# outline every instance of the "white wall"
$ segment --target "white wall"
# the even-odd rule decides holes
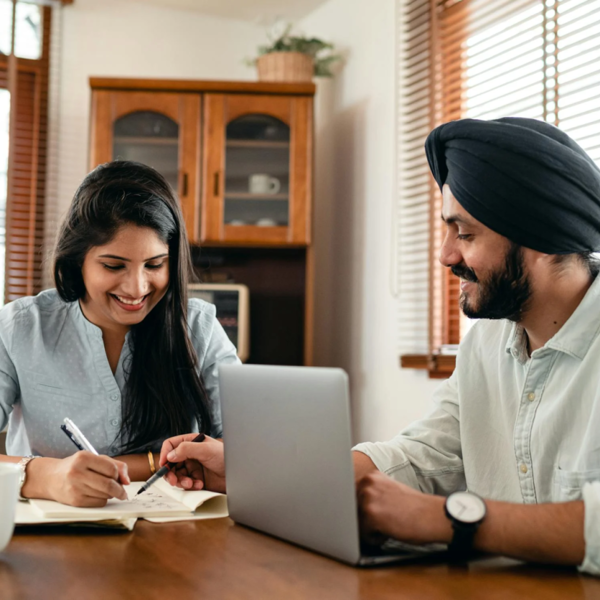
[[[398,324],[398,303],[392,292],[393,251],[392,232],[395,197],[394,187],[395,153],[395,21],[394,0],[330,0],[299,23],[300,30],[332,42],[347,53],[347,59],[334,79],[319,81],[316,104],[316,162],[315,227],[317,265],[316,274],[316,364],[341,366],[350,373],[353,401],[355,440],[388,439],[406,425],[429,410],[431,394],[437,383],[427,379],[425,373],[399,369]]]
[[[58,156],[57,206],[48,209],[50,219],[63,216],[76,188],[88,171],[90,97],[89,76],[104,76],[203,79],[255,79],[255,71],[243,64],[244,58],[253,56],[258,45],[264,42],[264,28],[240,21],[207,16],[195,11],[163,8],[147,4],[117,0],[78,0],[62,9],[62,45],[60,62],[60,95],[58,115],[58,143],[56,151]]]

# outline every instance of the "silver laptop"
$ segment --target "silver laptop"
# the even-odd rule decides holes
[[[344,370],[329,368],[265,366],[260,365],[222,365],[219,371],[224,436],[228,505],[231,518],[237,522],[353,565],[370,565],[412,559],[440,551],[444,546],[415,547],[391,542],[380,548],[370,548],[366,554],[360,543],[351,448],[348,378]]]

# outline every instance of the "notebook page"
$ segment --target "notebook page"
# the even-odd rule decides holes
[[[139,496],[136,495],[143,482],[135,482],[129,485],[124,486],[128,496],[128,500],[123,501],[116,499],[110,499],[104,507],[94,508],[87,508],[75,507],[48,500],[31,499],[31,504],[44,518],[69,518],[76,519],[82,517],[95,517],[103,519],[117,519],[148,516],[157,517],[180,516],[190,515],[194,510],[173,497],[170,492],[157,484]]]

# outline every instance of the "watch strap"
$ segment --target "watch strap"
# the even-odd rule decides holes
[[[457,560],[465,560],[471,555],[473,548],[475,535],[481,523],[469,524],[462,523],[452,519],[453,537],[448,547],[451,556]]]

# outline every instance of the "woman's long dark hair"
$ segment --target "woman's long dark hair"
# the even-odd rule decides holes
[[[197,370],[197,356],[189,338],[187,326],[187,284],[192,271],[189,247],[182,215],[177,199],[163,176],[149,166],[129,161],[114,161],[100,166],[88,174],[76,192],[66,218],[61,228],[54,256],[54,276],[56,288],[64,301],[71,302],[84,298],[86,291],[81,268],[90,248],[107,244],[122,226],[129,224],[152,229],[169,248],[169,284],[166,294],[141,322],[131,327],[132,356],[126,370],[126,390],[123,407],[123,418],[120,436],[124,440],[123,451],[129,452],[146,448],[167,437],[191,431],[196,421],[202,432],[209,433],[211,428],[210,402],[203,381]]]

